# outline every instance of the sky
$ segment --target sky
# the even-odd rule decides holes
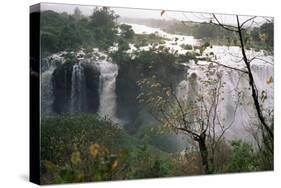
[[[209,22],[212,17],[210,13],[187,12],[179,11],[174,11],[166,10],[162,16],[161,15],[162,10],[149,10],[145,9],[127,8],[119,8],[111,7],[112,10],[121,17],[128,18],[156,19],[165,20],[174,20],[174,19],[182,21],[208,22]],[[60,13],[65,12],[72,14],[77,6],[81,10],[83,14],[88,16],[92,14],[93,10],[96,6],[88,5],[63,4],[50,3],[42,3],[41,9],[42,11],[47,10],[52,10]],[[235,15],[227,14],[215,14],[221,23],[232,25],[236,25],[236,19]],[[254,23],[250,22],[247,24],[260,25],[267,20],[271,20],[271,17],[258,17],[254,19]],[[239,16],[241,23],[252,16]]]

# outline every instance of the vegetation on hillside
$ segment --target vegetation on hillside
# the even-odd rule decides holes
[[[107,50],[117,39],[117,27],[116,20],[118,17],[114,12],[105,7],[94,9],[93,14],[89,17],[84,16],[79,13],[79,11],[76,11],[76,14],[70,15],[66,13],[59,13],[52,11],[45,11],[41,13],[41,35],[42,51],[43,55],[54,53],[61,51],[70,50],[76,50],[82,47],[96,47]]]
[[[108,120],[99,118],[98,116],[89,114],[81,114],[79,115],[66,115],[46,118],[42,121],[41,130],[41,162],[42,168],[41,172],[43,184],[50,183],[63,183],[72,182],[95,181],[116,180],[140,178],[147,178],[178,175],[173,165],[174,161],[171,155],[141,141],[129,135],[116,125]]]

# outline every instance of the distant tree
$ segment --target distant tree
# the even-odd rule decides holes
[[[99,7],[95,8],[92,15],[90,16],[89,27],[93,33],[94,37],[95,40],[102,49],[106,49],[110,46],[116,41],[117,37],[117,25],[116,20],[119,16],[117,15],[106,7],[98,8]]]
[[[74,49],[78,48],[81,44],[81,40],[80,35],[78,30],[74,24],[70,24],[65,26],[64,26],[60,34],[59,39],[59,45],[61,49]]]
[[[109,9],[105,7],[100,8],[96,8],[93,13],[90,17],[83,16],[81,10],[77,7],[76,7],[73,14],[63,13],[59,13],[52,11],[43,11],[41,15],[41,27],[42,53],[45,56],[49,54],[68,49],[75,50],[80,47],[97,47],[104,50],[108,49],[108,47],[112,46],[114,42],[116,42],[118,38],[117,33],[118,33],[116,20],[119,16]]]
[[[41,39],[42,43],[41,48],[43,53],[44,53],[48,52],[53,53],[57,52],[59,48],[58,45],[57,35],[53,34],[55,33],[49,32],[41,32]]]
[[[274,37],[274,27],[273,22],[268,22],[270,23],[263,23],[265,24],[261,25],[260,30],[260,36],[264,36],[262,35],[266,36],[262,38],[267,45],[271,47],[273,47]]]
[[[134,32],[131,25],[123,24],[122,23],[119,27],[121,31],[120,35],[122,35],[120,36],[126,39],[130,39],[133,38],[134,34]]]
[[[118,49],[120,52],[125,51],[129,49],[130,49],[128,42],[121,38],[121,39],[118,40]]]
[[[251,32],[251,36],[254,41],[260,42],[260,29],[257,27],[253,28],[253,30]]]
[[[74,14],[73,15],[76,19],[80,19],[82,17],[82,13],[80,9],[77,7],[74,9]]]

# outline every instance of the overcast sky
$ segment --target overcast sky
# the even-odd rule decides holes
[[[169,20],[174,19],[188,21],[193,21],[200,22],[205,21],[205,22],[210,20],[211,16],[209,13],[182,12],[180,11],[165,11],[165,12],[161,17],[161,10],[146,10],[142,9],[124,8],[111,8],[117,14],[121,17],[131,18],[160,19],[164,19]],[[63,12],[68,12],[66,13],[72,14],[73,13],[75,8],[78,7],[82,12],[82,14],[87,15],[91,15],[95,6],[84,5],[64,4],[46,3],[42,3],[41,9],[42,11],[47,10],[51,10],[62,13]],[[227,24],[236,25],[236,17],[233,15],[227,14],[229,15],[223,14],[216,14],[217,17],[222,23]],[[254,20],[259,24],[264,23],[266,19],[273,19],[269,17],[258,17]],[[241,22],[253,16],[240,16],[240,17]]]

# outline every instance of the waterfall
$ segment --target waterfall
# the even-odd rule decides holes
[[[43,116],[46,115],[51,115],[53,111],[52,108],[53,102],[54,100],[53,91],[52,76],[55,69],[55,67],[51,66],[48,70],[44,71],[41,75],[41,113]]]
[[[223,84],[223,86],[217,110],[220,121],[222,123],[226,126],[232,124],[230,129],[225,134],[229,139],[233,139],[237,138],[251,141],[250,132],[246,131],[254,124],[258,121],[255,108],[254,106],[248,79],[248,75],[234,70],[222,67],[213,66],[216,73],[221,73],[220,79]],[[194,93],[191,93],[190,89],[192,85],[189,78],[197,74],[198,80],[204,81],[202,82],[198,82],[198,86],[201,94],[203,92],[208,104],[208,93],[210,88],[206,87],[203,83],[208,80],[206,73],[211,74],[210,64],[202,61],[197,64],[193,63],[188,64],[190,67],[187,72],[188,78],[180,83],[177,88],[177,96],[186,103],[194,98]],[[273,109],[273,83],[269,83],[269,79],[273,80],[273,65],[269,63],[253,61],[251,66],[257,89],[258,89],[260,98],[263,91],[266,93],[267,99],[263,102],[260,101],[264,108],[265,109]],[[232,56],[222,53],[221,60],[222,63],[237,67],[244,67],[243,62],[239,64],[235,64],[232,60]],[[242,93],[240,97],[238,97],[238,92]],[[218,127],[217,129],[218,133],[220,131]],[[240,101],[238,105],[238,100]]]
[[[101,60],[97,62],[98,67],[100,71],[99,86],[99,93],[100,99],[99,114],[100,116],[108,118],[115,122],[117,122],[118,121],[116,117],[116,95],[115,91],[116,85],[116,78],[118,74],[118,68],[117,64],[114,64],[105,60]]]
[[[74,63],[72,70],[72,76],[71,80],[72,82],[71,89],[70,108],[70,112],[72,113],[76,113],[85,111],[85,107],[86,103],[85,102],[86,98],[85,93],[85,82],[84,69],[80,62],[75,64]]]
[[[257,88],[260,92],[259,94],[261,97],[261,92],[263,91],[266,93],[267,97],[267,98],[264,102],[264,104],[263,104],[265,108],[273,107],[274,106],[273,93],[273,83],[268,83],[268,82],[272,77],[272,81],[274,80],[273,75],[274,69],[273,71],[273,66],[267,65],[253,65],[251,66],[252,68],[253,74],[256,84]]]

